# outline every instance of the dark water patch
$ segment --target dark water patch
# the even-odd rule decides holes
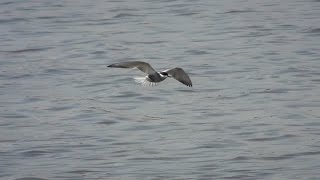
[[[278,72],[276,73],[279,74],[294,73],[305,73],[309,72],[309,70],[302,68],[289,67],[285,69]]]
[[[120,18],[135,17],[144,17],[144,15],[133,14],[127,13],[120,13],[112,17],[115,18]]]
[[[197,91],[192,88],[187,88],[189,89],[177,89],[178,92],[188,93],[192,92],[196,92]]]
[[[227,148],[236,147],[243,146],[246,144],[237,142],[230,140],[225,140],[223,141],[217,142],[201,145],[195,148],[196,149],[210,149],[223,148]]]
[[[230,115],[234,115],[234,113],[223,113],[225,112],[218,113],[214,113],[208,112],[210,113],[207,112],[202,114],[204,115],[202,116],[211,117],[221,117]]]
[[[239,156],[235,157],[229,160],[232,161],[246,161],[251,160],[254,158],[247,156]]]
[[[71,54],[66,56],[66,58],[71,58],[69,59],[77,58],[81,58],[86,57],[89,55],[82,53],[74,53],[76,54]]]
[[[109,10],[111,12],[121,12],[119,13],[124,12],[135,12],[140,10],[138,9],[123,7],[117,7],[117,8]]]
[[[160,41],[124,41],[124,44],[132,45],[137,44],[151,44],[149,45],[154,44],[158,44],[167,43],[167,41],[162,41],[158,40]]]
[[[223,12],[223,14],[238,14],[245,13],[258,12],[252,9],[237,10],[233,9],[235,10],[231,10]]]
[[[300,120],[307,119],[307,117],[301,114],[297,114],[291,113],[292,114],[288,114],[281,116],[281,118],[286,119],[290,119],[291,120],[295,119]]]
[[[113,108],[116,110],[120,110],[123,111],[137,109],[137,106],[136,105],[133,105],[129,106],[125,106]],[[127,100],[123,102],[119,101],[121,102],[112,102],[110,103],[119,104],[124,104],[129,103],[127,102],[131,100]],[[121,120],[119,118],[123,119],[123,117],[117,117],[117,120]],[[132,120],[132,118],[125,118],[126,120],[130,120],[128,119]]]
[[[50,152],[39,150],[29,150],[31,151],[26,151],[21,153],[23,156],[28,157],[33,157],[45,155],[49,153],[50,153]]]
[[[105,120],[103,121],[97,122],[97,124],[108,125],[110,125],[118,123],[117,121],[109,120]]]
[[[109,144],[112,146],[117,146],[132,145],[139,145],[144,143],[142,142],[116,142]]]
[[[161,120],[165,118],[152,116],[144,115],[142,119],[145,121],[146,120]]]
[[[320,72],[310,72],[311,75],[320,76]]]
[[[263,55],[268,56],[277,56],[281,54],[278,52],[273,51],[269,51],[267,52],[263,52]],[[277,58],[273,58],[269,60],[275,61],[279,61],[279,59]],[[268,41],[269,43],[273,43],[273,41],[271,42],[272,41]],[[278,43],[278,41],[275,42]]]
[[[119,98],[123,98],[134,97],[138,97],[142,95],[143,94],[132,92],[121,92],[121,94],[112,96],[110,97]]]
[[[4,139],[0,139],[0,143],[13,143],[18,142],[18,140]],[[4,153],[5,152],[0,152],[0,153]],[[1,127],[1,123],[0,125]]]
[[[283,160],[295,158],[303,156],[316,156],[320,155],[320,151],[312,151],[308,152],[302,152],[296,153],[286,154],[278,156],[274,156],[264,157],[259,158],[259,159],[264,160]]]
[[[99,171],[86,170],[82,169],[84,170],[79,170],[67,171],[64,173],[78,174],[84,175],[88,173],[92,173],[101,172]]]
[[[174,161],[184,159],[184,157],[138,157],[134,158],[130,158],[127,160],[134,161],[150,161],[154,160],[165,161]]]
[[[297,137],[296,135],[292,135],[288,134],[290,135],[286,135],[275,137],[271,137],[261,138],[257,138],[247,139],[247,141],[274,141],[281,140],[289,138]]]
[[[221,177],[223,179],[236,179],[237,180],[242,179],[251,180],[252,179],[253,180],[255,176],[246,174],[247,175],[238,175],[228,176],[230,175]],[[232,173],[233,172],[235,171],[228,171]],[[238,171],[237,173],[239,173]]]
[[[209,88],[207,89],[203,89],[204,92],[215,92],[222,91],[225,89],[217,88]]]
[[[314,35],[320,35],[320,28],[311,28],[303,30],[303,33],[306,33]]]
[[[190,16],[195,15],[200,13],[194,12],[181,12],[175,15],[178,16]]]
[[[16,2],[10,1],[6,2],[0,2],[0,5],[7,5],[15,3]]]
[[[53,107],[45,109],[45,110],[50,111],[63,111],[75,108],[72,106],[55,106],[57,107]]]
[[[250,25],[248,26],[244,26],[243,29],[255,29],[264,30],[264,29],[269,31],[272,29],[267,29],[265,26],[261,25]]]
[[[252,125],[258,127],[270,126],[270,124],[264,123],[256,123]],[[253,117],[256,119],[258,119],[258,117]]]
[[[234,96],[228,96],[218,95],[216,98],[216,100],[231,100],[239,98],[245,97],[250,95],[250,93],[244,93],[246,94],[242,94]]]
[[[93,51],[95,52],[91,52],[90,54],[94,54],[98,55],[102,54],[106,54],[106,51]]]
[[[237,130],[244,128],[242,126],[234,125],[233,126],[229,126],[226,128],[230,129]]]
[[[309,55],[307,56],[317,55],[318,53],[308,50],[297,50],[299,51],[294,51],[296,54],[301,55]]]
[[[91,120],[98,117],[98,114],[93,111],[85,112],[87,111],[82,111],[82,113],[75,114],[74,116],[70,118],[66,118],[66,120],[82,120],[86,121],[87,120]]]
[[[0,117],[10,119],[15,119],[28,118],[28,116],[20,114],[4,114],[0,115]]]
[[[23,79],[35,77],[34,76],[33,74],[20,74],[18,75],[13,75],[8,77],[8,79]]]
[[[286,89],[282,88],[284,89],[278,88],[280,89],[266,89],[261,91],[251,92],[254,93],[258,94],[265,93],[288,93],[289,91],[289,89]]]
[[[258,31],[254,32],[249,32],[249,33],[245,35],[240,35],[235,37],[260,37],[272,35],[272,33],[270,32],[261,31]]]
[[[209,52],[202,50],[188,50],[186,51],[185,52],[192,55],[200,55],[211,54]]]
[[[83,87],[97,87],[102,86],[109,85],[112,83],[106,82],[97,82],[93,83],[84,85],[75,86],[80,88]],[[98,92],[101,90],[97,90],[94,92]]]
[[[208,70],[210,71],[205,71],[204,74],[209,75],[211,77],[213,76],[211,75],[219,74],[217,75],[231,74],[246,73],[248,73],[248,71],[236,70]]]
[[[83,26],[93,26],[106,25],[110,25],[117,24],[119,23],[111,20],[112,19],[109,19],[102,21],[103,20],[99,21],[92,21],[91,23],[91,21],[83,23],[80,24]]]
[[[320,126],[320,122],[307,122],[309,123],[304,123],[304,126]]]
[[[47,69],[43,70],[43,74],[50,75],[59,75],[68,73],[69,72],[62,69],[50,68],[51,69]]]
[[[25,177],[16,179],[14,180],[50,180],[48,179],[41,178],[33,177]]]
[[[115,139],[107,138],[105,139],[99,139],[96,141],[101,142],[113,142],[117,140]]]
[[[130,127],[123,130],[125,131],[134,132],[136,131],[145,130],[158,129],[159,127],[160,126],[150,125],[151,126],[145,125],[137,125],[139,126]]]
[[[257,133],[258,132],[254,131],[249,132],[251,131],[245,131],[247,132],[234,133],[237,135],[241,136],[245,136],[257,134]]]
[[[57,19],[62,17],[56,16],[38,16],[40,17],[36,17],[36,19],[46,19],[44,20],[49,19],[49,20],[52,19]]]
[[[296,108],[311,107],[320,107],[320,102],[316,103],[317,102],[313,102],[305,103],[297,102],[295,103],[294,103],[286,105],[286,107],[292,108]]]
[[[0,52],[11,53],[15,54],[18,53],[27,53],[31,52],[29,53],[43,51],[51,49],[51,47],[47,47],[45,48],[28,48],[16,50],[2,51],[0,51]]]
[[[265,110],[263,108],[251,107],[249,108],[245,107],[241,107],[243,108],[237,108],[233,110],[236,111],[252,111]]]
[[[97,41],[95,40],[84,40],[86,41],[82,40],[77,41],[71,40],[67,41],[63,41],[63,42],[72,44],[73,45],[78,45],[89,44],[94,43]],[[76,48],[73,49],[76,50]]]
[[[0,24],[4,23],[8,23],[23,22],[28,22],[29,20],[25,18],[12,18],[10,19],[0,19]]]
[[[136,99],[138,99],[148,101],[159,101],[165,99],[163,98],[160,96],[161,97],[150,96],[141,96]]]
[[[281,29],[290,30],[297,29],[298,27],[298,26],[290,24],[281,24],[277,26],[281,28]]]
[[[45,99],[41,97],[29,97],[27,96],[23,101],[23,103],[32,103],[42,101],[46,100]]]

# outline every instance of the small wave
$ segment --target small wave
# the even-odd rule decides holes
[[[61,107],[54,107],[46,109],[46,110],[51,111],[62,111],[71,109],[74,107],[68,106],[63,106]]]
[[[0,3],[0,5],[7,5],[15,3],[13,1],[11,2],[6,2]]]
[[[29,150],[31,151],[26,151],[22,153],[24,156],[29,157],[42,156],[40,155],[48,154],[48,152],[47,151],[37,150]]]
[[[14,180],[49,180],[47,179],[34,177],[25,177],[16,179]]]
[[[15,75],[7,78],[12,79],[18,79],[25,78],[23,79],[33,77],[33,75],[31,74],[21,74],[19,75]]]
[[[180,13],[176,15],[179,16],[190,16],[195,15],[200,13],[192,12],[187,12],[185,13]]]
[[[96,124],[110,125],[118,123],[117,121],[107,120],[103,120],[105,121],[101,121]]]
[[[246,156],[239,156],[235,157],[229,160],[234,161],[238,161],[249,160],[253,158]]]
[[[248,141],[271,141],[280,140],[288,138],[296,137],[296,135],[282,135],[284,136],[272,137],[260,138],[256,138],[248,139]]]
[[[168,41],[133,41],[129,42],[131,41],[127,41],[123,43],[128,44],[158,44],[165,43]]]
[[[266,160],[282,160],[289,159],[302,156],[318,155],[320,155],[320,151],[313,151],[309,152],[305,152],[297,153],[286,154],[278,156],[275,156],[263,157],[259,159]]]
[[[84,174],[89,173],[100,172],[98,171],[84,170],[74,170],[72,171],[68,171],[65,173],[79,174]]]
[[[29,116],[18,114],[4,114],[6,115],[1,115],[0,117],[4,118],[8,118],[9,119],[10,118],[16,119],[20,118],[18,119],[22,118],[26,118]]]
[[[7,51],[0,51],[0,52],[13,53],[19,53],[34,52],[42,51],[47,50],[52,48],[48,48],[48,47],[46,48],[30,48],[15,50],[13,50],[9,51],[11,50]]]
[[[252,92],[253,93],[259,94],[262,93],[288,93],[289,91],[289,89],[284,89],[278,88],[280,89],[266,89],[262,91]]]
[[[23,18],[12,18],[10,19],[0,19],[0,23],[7,23],[16,22],[20,22],[29,21],[27,19]]]
[[[116,98],[131,97],[136,97],[141,96],[141,94],[132,92],[124,92],[118,95],[113,96],[111,96]]]
[[[305,33],[316,34],[320,34],[320,28],[310,28],[303,31]]]
[[[122,18],[131,17],[144,16],[142,15],[133,14],[125,13],[120,13],[112,17],[115,18]]]
[[[230,10],[223,13],[228,14],[242,13],[244,13],[257,12],[251,9],[247,9],[245,10]]]
[[[163,98],[148,96],[142,96],[137,99],[139,99],[147,101],[159,101],[163,99]]]
[[[209,52],[202,50],[188,50],[184,52],[194,55],[200,55],[211,54]]]

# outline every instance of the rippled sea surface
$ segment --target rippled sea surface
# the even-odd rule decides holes
[[[0,180],[29,179],[51,180],[106,179],[319,179],[320,172],[320,0],[275,0],[265,1],[243,0],[212,1],[172,0],[112,0],[102,1],[69,0],[45,1],[41,0],[19,1],[0,1]],[[172,79],[167,79],[155,87],[144,87],[134,82],[132,76],[144,76],[139,70],[106,68],[108,64],[133,60],[147,61],[158,70],[181,67],[190,74],[194,87],[190,88]]]

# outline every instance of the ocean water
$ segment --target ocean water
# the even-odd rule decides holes
[[[19,1],[0,1],[0,180],[37,180],[122,179],[307,179],[319,179],[320,173],[320,0],[275,0],[265,1],[243,0],[212,1],[170,0],[113,0],[101,1],[68,0],[46,1],[41,0]],[[154,87],[144,87],[134,82],[132,76],[144,76],[139,70],[106,68],[110,63],[138,60],[149,62],[156,70],[181,67],[190,74],[193,84],[192,89],[172,79],[166,80]]]

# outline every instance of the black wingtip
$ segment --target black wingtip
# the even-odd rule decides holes
[[[108,65],[107,67],[112,67],[112,65]]]

